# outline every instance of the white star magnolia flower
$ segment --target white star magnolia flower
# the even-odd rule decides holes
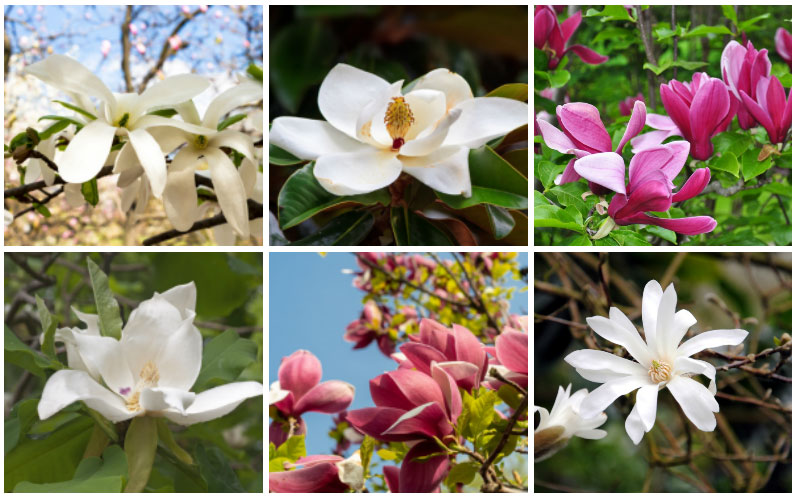
[[[56,330],[56,341],[65,342],[69,369],[56,371],[46,382],[38,408],[39,416],[43,421],[75,401],[82,401],[112,422],[119,422],[141,415],[162,416],[184,426],[217,418],[230,412],[246,399],[262,395],[264,386],[254,381],[229,383],[198,393],[190,391],[200,372],[202,356],[202,336],[193,323],[195,315],[196,290],[193,282],[169,290],[141,303],[131,314],[119,340],[99,335],[98,316],[75,312],[79,319],[87,325],[87,329],[65,328]]]
[[[588,394],[588,389],[582,389],[576,392],[571,396],[571,384],[565,389],[560,386],[550,414],[545,408],[535,406],[534,411],[540,413],[540,421],[535,430],[535,461],[541,461],[552,455],[566,444],[570,438],[574,436],[586,439],[602,439],[607,435],[606,431],[596,428],[605,423],[607,417],[605,413],[599,412],[589,418],[583,418],[578,412],[583,401]]]
[[[173,107],[194,97],[209,87],[209,81],[199,75],[185,74],[168,77],[145,90],[142,94],[128,93],[116,94],[111,92],[99,78],[78,62],[64,55],[55,54],[26,68],[25,72],[70,95],[80,108],[97,118],[88,118],[87,123],[70,142],[58,165],[61,177],[68,183],[82,183],[95,177],[106,162],[115,135],[127,136],[128,140],[117,156],[117,161],[130,153],[135,154],[143,167],[155,196],[160,198],[166,185],[166,164],[164,154],[156,139],[156,132],[148,129],[157,126],[178,127],[201,134],[204,129],[178,120],[152,115],[146,115],[149,111]],[[89,98],[99,98],[99,105],[95,106]]]
[[[678,345],[688,330],[697,321],[687,309],[676,312],[677,295],[672,284],[663,292],[657,281],[649,281],[644,290],[642,304],[642,318],[646,341],[642,339],[632,322],[617,308],[610,308],[609,318],[598,316],[588,318],[587,323],[601,337],[626,348],[635,361],[625,359],[603,351],[593,350],[581,350],[570,353],[565,359],[585,379],[603,384],[591,392],[583,402],[580,410],[581,416],[590,417],[605,409],[620,396],[637,390],[635,406],[625,422],[626,431],[636,445],[640,442],[644,434],[652,429],[655,423],[658,391],[666,386],[690,420],[701,431],[713,431],[717,425],[713,412],[719,412],[719,406],[714,397],[716,391],[714,366],[707,362],[690,358],[694,354],[706,349],[740,344],[749,333],[743,329],[715,330],[702,333]],[[689,376],[701,373],[710,379],[709,389]]]
[[[289,117],[277,117],[273,122],[269,138],[270,142],[304,160],[315,160],[314,175],[325,189],[334,195],[350,195],[367,193],[391,185],[403,171],[441,193],[471,196],[471,186],[468,163],[469,149],[478,147],[528,122],[528,107],[524,102],[498,97],[474,98],[468,83],[460,76],[446,69],[436,69],[418,79],[409,92],[402,94],[402,80],[391,84],[377,76],[345,64],[337,64],[325,78],[319,90],[318,107],[326,121]]]

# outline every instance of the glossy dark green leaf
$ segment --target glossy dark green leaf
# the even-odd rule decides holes
[[[111,337],[117,339],[121,338],[122,322],[118,304],[111,291],[108,282],[108,277],[91,258],[87,257],[87,264],[98,313],[100,330],[103,336]]]
[[[132,419],[125,437],[124,449],[127,456],[129,473],[129,479],[124,492],[141,492],[147,484],[154,462],[158,439],[156,418],[148,416],[139,416]]]
[[[333,206],[349,202],[371,205],[378,203],[385,205],[390,204],[390,193],[384,188],[367,194],[351,196],[337,196],[330,193],[321,186],[313,175],[314,162],[311,162],[291,175],[282,188],[278,197],[279,219],[280,227],[286,229],[295,226],[322,211]]]
[[[451,246],[452,242],[449,236],[426,219],[413,212],[401,207],[392,207],[390,217],[397,247],[398,246]]]
[[[485,205],[493,234],[496,239],[502,239],[509,235],[515,226],[515,221],[511,214],[506,209],[488,204]]]
[[[269,143],[269,164],[282,166],[295,165],[305,161],[298,158],[286,151]]]
[[[242,485],[236,474],[232,469],[229,461],[218,447],[211,445],[196,444],[195,455],[200,473],[205,481],[207,482],[208,492],[215,493],[244,492]]]
[[[528,100],[528,85],[523,83],[508,83],[510,84],[505,84],[493,90],[485,95],[487,97],[500,97],[512,99],[524,102]]]
[[[234,330],[227,330],[204,345],[201,370],[193,388],[201,390],[205,389],[210,385],[235,381],[244,369],[257,358],[257,345],[251,340],[240,338]]]
[[[368,234],[371,230],[374,224],[374,217],[369,211],[351,211],[336,217],[318,231],[307,237],[289,244],[292,246],[350,246],[359,244]]]

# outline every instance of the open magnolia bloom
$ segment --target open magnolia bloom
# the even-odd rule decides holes
[[[607,417],[605,413],[601,412],[589,418],[583,418],[578,414],[582,403],[588,394],[588,389],[582,389],[571,395],[571,383],[565,390],[560,386],[551,412],[542,407],[535,406],[534,411],[540,413],[540,421],[534,432],[535,461],[541,461],[551,456],[566,445],[572,436],[588,439],[602,439],[607,435],[606,431],[597,428],[606,422]]]
[[[595,332],[605,339],[625,348],[634,360],[628,360],[607,352],[596,350],[579,350],[571,353],[565,359],[585,379],[603,384],[589,394],[581,404],[580,413],[583,418],[591,418],[608,407],[620,396],[637,390],[635,406],[625,422],[626,431],[636,445],[640,442],[644,434],[652,429],[655,423],[658,391],[666,386],[690,420],[701,431],[713,431],[717,424],[713,413],[720,410],[716,400],[715,367],[707,362],[690,358],[694,354],[706,349],[740,344],[749,333],[741,329],[707,331],[679,344],[689,328],[696,323],[695,317],[687,310],[676,311],[677,295],[672,284],[663,292],[657,281],[651,281],[645,286],[642,302],[642,318],[646,341],[642,339],[634,325],[621,311],[614,307],[610,309],[609,318],[598,316],[588,318],[587,323]],[[710,379],[709,389],[690,377],[694,374],[702,374]]]
[[[230,412],[246,399],[262,395],[263,388],[260,383],[252,381],[230,383],[198,393],[190,391],[200,372],[202,357],[202,336],[193,323],[195,315],[196,289],[193,282],[176,287],[143,302],[133,311],[122,331],[120,340],[100,335],[97,316],[75,312],[88,329],[58,329],[56,339],[66,344],[69,369],[56,371],[46,382],[38,408],[39,417],[45,420],[75,401],[81,401],[114,423],[144,415],[165,417],[180,425],[189,425],[218,418]]]
[[[476,148],[527,123],[528,107],[524,102],[498,97],[475,98],[467,82],[460,76],[446,69],[436,69],[418,79],[408,93],[402,94],[402,80],[391,84],[377,76],[345,64],[337,64],[325,78],[319,91],[318,106],[326,121],[282,116],[274,120],[269,137],[270,142],[304,160],[315,160],[314,176],[326,190],[335,195],[350,195],[367,193],[391,185],[403,171],[441,193],[471,196],[471,187],[468,162],[469,149]]]
[[[173,107],[194,97],[209,87],[209,81],[199,75],[185,74],[168,77],[145,90],[142,94],[128,93],[116,94],[111,92],[99,78],[78,62],[64,55],[55,54],[26,68],[25,72],[70,95],[76,103],[87,123],[70,142],[60,160],[58,172],[67,183],[82,183],[95,177],[106,162],[115,136],[126,136],[127,140],[116,159],[134,153],[147,175],[154,195],[160,198],[166,185],[166,164],[164,154],[149,128],[157,126],[187,126],[184,122],[155,115],[146,115],[150,111]],[[99,104],[95,106],[91,97],[99,99]]]
[[[286,463],[286,468],[296,468],[296,470],[269,473],[269,488],[271,492],[287,493],[344,492],[351,488],[358,492],[362,492],[364,482],[362,465],[359,451],[355,450],[351,456],[346,459],[337,455],[313,455],[300,458],[294,463]]]

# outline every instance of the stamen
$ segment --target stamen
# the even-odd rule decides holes
[[[202,135],[197,135],[195,139],[195,144],[198,148],[203,149],[205,149],[208,143],[206,136]]]
[[[655,360],[652,360],[652,364],[649,370],[649,375],[652,381],[656,383],[665,382],[671,378],[671,368],[670,364],[663,362],[659,362]]]
[[[393,141],[392,148],[396,152],[405,142],[404,137],[413,123],[414,119],[411,108],[405,101],[404,97],[394,97],[392,102],[388,107],[384,119],[388,133]]]
[[[140,391],[146,387],[152,387],[157,386],[160,378],[159,372],[156,365],[152,361],[148,361],[142,368],[139,375],[141,379],[135,384],[135,393],[126,400],[126,406],[129,411],[139,411],[142,409],[140,403]],[[127,395],[132,388],[127,387],[119,389],[123,395]]]

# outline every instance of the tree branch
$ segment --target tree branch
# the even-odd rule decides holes
[[[151,237],[144,240],[142,244],[146,246],[158,244],[168,240],[182,236],[195,231],[209,228],[224,224],[228,222],[223,213],[221,213],[215,216],[195,222],[187,231],[180,231],[173,229]],[[248,200],[248,218],[251,220],[263,217],[263,204],[256,202],[252,200]]]
[[[155,65],[146,73],[138,87],[138,92],[141,93],[146,89],[147,84],[162,68],[169,54],[174,52],[168,39],[178,34],[185,25],[196,16],[202,13],[201,9],[196,9],[195,11],[185,16],[175,27],[164,43],[161,50],[159,57]]]

